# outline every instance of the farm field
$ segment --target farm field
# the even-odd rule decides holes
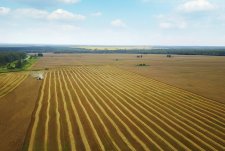
[[[87,0],[0,0],[0,113],[0,151],[225,151],[225,20],[225,0],[124,0],[95,1]]]
[[[71,66],[54,68],[46,71],[37,102],[22,150],[36,151],[34,150],[225,150],[225,105],[195,94],[128,71],[122,70],[117,67],[108,65],[101,66],[101,65],[85,65],[80,66]]]
[[[16,151],[21,150],[30,122],[31,116],[33,111],[39,94],[39,90],[42,82],[36,80],[28,74],[26,79],[21,82],[16,88],[11,91],[6,95],[0,98],[0,150],[3,151]],[[20,73],[18,73],[11,73],[16,75]]]
[[[137,58],[135,54],[54,54],[48,53],[33,66],[34,69],[40,69],[60,67],[64,66],[83,65],[110,65],[115,66],[122,69],[139,74],[148,78],[151,78],[192,92],[219,102],[225,103],[225,82],[224,78],[225,74],[225,57],[207,56],[189,56],[175,55],[171,58],[166,58],[166,55],[143,55],[143,58]],[[150,66],[143,67],[139,67],[135,65],[144,63]],[[118,59],[118,61],[115,60]]]
[[[0,74],[0,98],[2,98],[3,97],[9,93],[22,83],[27,77],[28,76],[27,73],[7,73],[9,74],[5,73],[7,74]]]
[[[224,150],[225,144],[225,110],[224,97],[225,85],[224,81],[225,69],[225,57],[190,56],[173,56],[173,58],[166,58],[165,55],[143,55],[143,59],[137,58],[135,54],[50,54],[46,54],[33,65],[31,71],[0,74],[0,87],[2,96],[0,98],[0,147],[2,151],[33,150],[107,150],[220,150]],[[44,80],[39,81],[32,77],[33,73],[38,72],[38,69],[45,73]],[[135,66],[140,63],[144,63],[150,66],[143,67]]]

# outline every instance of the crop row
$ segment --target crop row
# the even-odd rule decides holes
[[[82,66],[76,67],[61,68],[49,71],[44,79],[39,98],[24,146],[25,150],[91,150],[221,150],[225,149],[225,106],[221,104],[192,93],[165,84],[130,72],[124,71],[114,67],[106,66]]]
[[[0,98],[4,97],[6,95],[10,92],[12,91],[18,86],[27,78],[27,74],[23,73],[8,73],[10,74],[6,74],[0,78]]]

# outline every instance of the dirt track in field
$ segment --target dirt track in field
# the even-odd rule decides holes
[[[48,71],[42,86],[37,104],[23,149],[31,151],[40,150],[107,150],[225,150],[225,105],[205,98],[201,96],[185,91],[139,75],[131,72],[125,71],[115,67],[109,66],[86,66],[74,67],[70,67],[60,68]]]

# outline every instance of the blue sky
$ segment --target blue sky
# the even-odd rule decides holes
[[[225,46],[225,1],[221,0],[0,0],[0,43],[43,44],[59,44],[102,45],[196,45],[216,45]]]

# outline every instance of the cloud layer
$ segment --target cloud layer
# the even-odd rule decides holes
[[[57,0],[60,2],[68,4],[72,4],[80,2],[80,0]]]
[[[193,12],[206,11],[210,11],[216,8],[215,7],[213,4],[206,0],[190,0],[186,2],[178,7],[179,10],[187,12]]]
[[[9,13],[10,12],[10,8],[2,7],[0,7],[0,15],[5,15]]]
[[[49,14],[47,18],[51,20],[84,20],[86,17],[84,15],[71,13],[71,12],[61,9],[58,9]]]
[[[188,23],[187,22],[183,17],[176,15],[170,15],[166,14],[168,15],[159,15],[155,17],[159,20],[159,27],[162,29],[168,29],[166,30],[173,29],[186,29],[188,27]]]
[[[114,44],[151,45],[151,44],[160,45],[225,45],[225,1],[219,0],[135,0],[125,1],[117,0],[109,1],[77,0],[0,0],[0,43],[35,43],[86,44]],[[126,6],[120,8],[117,6]]]
[[[120,19],[116,19],[112,21],[111,20],[111,25],[115,27],[126,27],[126,23],[122,20]]]
[[[92,12],[91,16],[97,16],[95,17],[102,16],[102,12],[98,11],[93,13]]]
[[[54,10],[51,12],[45,10],[33,8],[21,8],[13,10],[4,7],[0,7],[0,14],[5,15],[13,16],[16,18],[30,18],[37,19],[54,20],[65,20],[69,21],[84,20],[86,19],[86,17],[85,15],[77,14],[67,11],[63,9],[58,9]]]

